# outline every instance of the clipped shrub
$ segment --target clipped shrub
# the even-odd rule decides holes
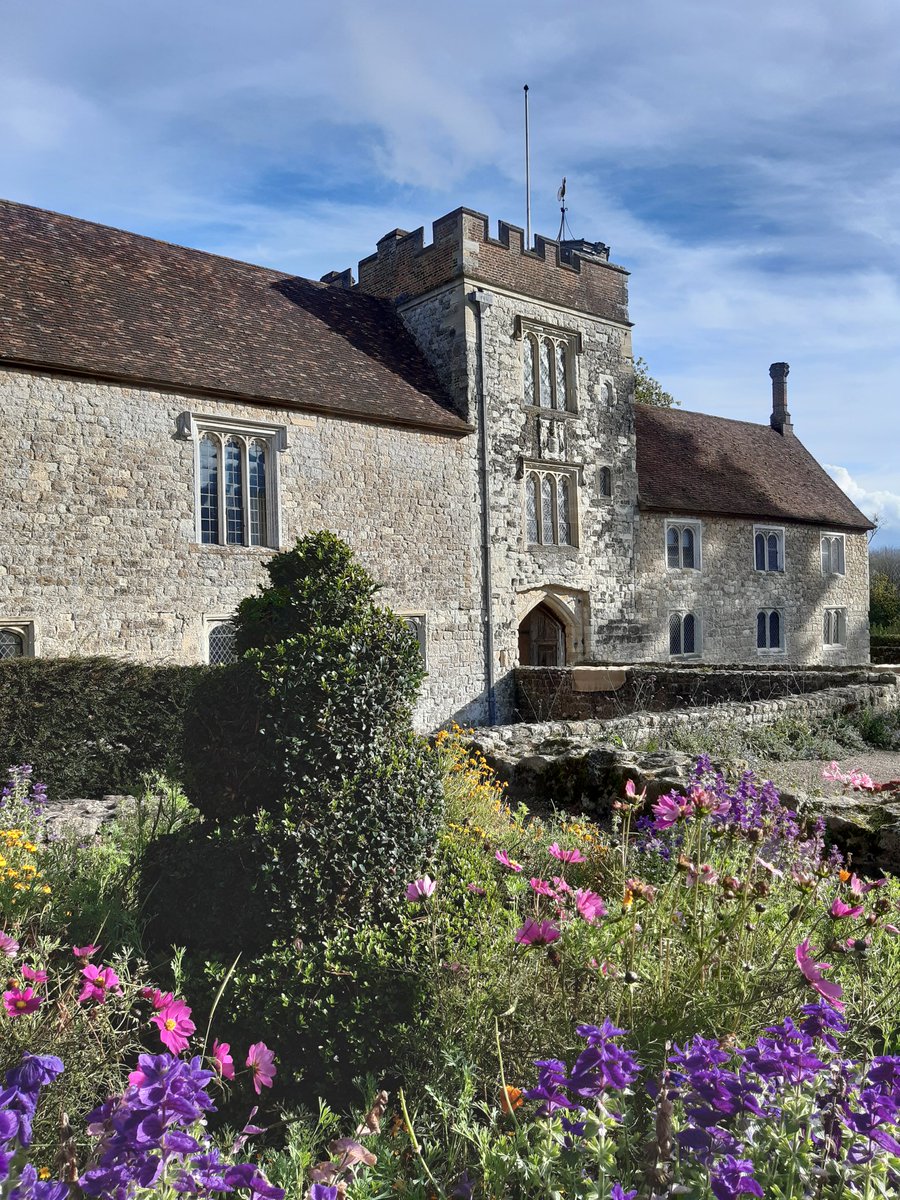
[[[96,657],[61,659],[13,659],[0,662],[0,765],[29,763],[54,797],[92,797],[131,790],[145,772],[162,771],[177,778],[181,773],[181,733],[184,710],[196,682],[210,671],[207,667],[157,666]]]
[[[341,540],[323,531],[301,539],[293,549],[273,557],[267,566],[272,584],[240,604],[235,623],[240,662],[208,673],[196,690],[185,724],[186,791],[203,816],[238,846],[249,888],[262,895],[270,935],[311,935],[384,912],[434,840],[442,808],[437,766],[425,743],[411,731],[412,709],[423,672],[416,639],[402,620],[373,601],[378,587]]]

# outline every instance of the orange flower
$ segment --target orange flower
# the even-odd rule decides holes
[[[500,1098],[500,1105],[501,1111],[507,1114],[511,1114],[516,1109],[522,1107],[523,1102],[521,1089],[509,1085],[501,1089]]]
[[[851,872],[842,868],[839,872],[839,880],[842,882],[847,882],[851,876]]]
[[[625,909],[632,907],[634,897],[631,889],[626,888],[624,894],[622,904]]]

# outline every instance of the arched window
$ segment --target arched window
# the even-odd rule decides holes
[[[569,480],[566,476],[556,475],[557,489],[557,545],[571,545],[570,526]]]
[[[558,341],[555,346],[556,354],[556,367],[553,406],[560,410],[565,410],[567,406],[568,389],[567,382],[567,348],[564,342]]]
[[[531,405],[535,404],[535,374],[534,339],[527,334],[523,340],[523,379],[525,403]]]
[[[696,616],[690,612],[672,612],[669,618],[669,652],[672,657],[698,654],[699,646],[699,628]]]
[[[572,472],[529,470],[525,480],[525,512],[526,538],[529,545],[556,545],[563,546],[575,544],[576,510],[577,501],[574,477]]]
[[[0,628],[0,660],[24,657],[25,653],[25,637],[16,630],[8,628]]]
[[[779,651],[784,648],[783,635],[783,623],[781,611],[776,609],[764,609],[757,612],[757,649],[764,651]]]
[[[541,543],[546,544],[554,544],[554,516],[553,477],[549,475],[544,475],[541,481]]]
[[[533,472],[528,475],[526,482],[526,536],[529,544],[535,544],[539,542],[538,504],[539,476]]]
[[[235,634],[234,627],[231,622],[221,622],[211,626],[208,635],[208,661],[210,665],[222,665],[236,661]]]
[[[200,519],[201,541],[205,543],[218,544],[219,540],[219,450],[218,439],[213,435],[205,434],[200,438],[199,451],[200,477]]]
[[[539,402],[542,407],[553,407],[553,399],[551,377],[552,379],[552,368],[553,342],[548,338],[544,338],[540,343]]]
[[[825,646],[846,646],[846,610],[839,608],[826,608],[824,612],[824,629],[823,638]]]
[[[673,522],[666,522],[666,556],[667,566],[672,569],[690,569],[699,570],[700,560],[701,527],[699,522],[682,523]]]
[[[244,508],[244,493],[241,446],[236,437],[230,437],[225,440],[224,452],[226,539],[227,544],[243,544],[245,540],[243,524]]]
[[[756,571],[779,572],[784,571],[784,530],[760,528],[755,532],[754,543],[754,563]]]
[[[834,574],[841,575],[845,574],[845,542],[844,535],[838,534],[836,535],[823,535],[821,541],[822,567],[823,575],[829,575]]]
[[[600,468],[599,475],[599,494],[601,498],[610,498],[612,495],[612,479],[610,467],[605,466]]]
[[[266,471],[266,444],[259,439],[254,439],[249,442],[248,451],[248,500],[250,545],[266,545],[267,536]]]

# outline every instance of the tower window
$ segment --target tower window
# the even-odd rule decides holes
[[[532,469],[526,472],[525,485],[525,513],[526,539],[529,545],[566,546],[575,544],[575,474],[567,471],[544,471]]]

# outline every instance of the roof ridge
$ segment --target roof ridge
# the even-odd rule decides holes
[[[102,222],[32,205],[6,198],[0,196],[0,207],[9,206],[13,209],[25,210],[42,215],[124,236],[130,239],[180,251],[264,273],[278,277],[302,281],[324,289],[330,286],[318,280],[255,263],[176,242],[112,225]]]

